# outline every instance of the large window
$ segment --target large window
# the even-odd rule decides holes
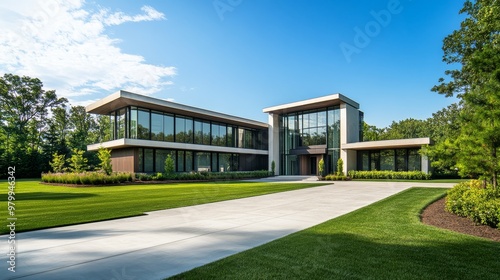
[[[162,141],[164,140],[164,123],[163,125],[164,118],[162,113],[160,112],[152,112],[151,115],[151,140]]]
[[[150,138],[150,116],[149,111],[148,111],[140,109],[138,111],[137,139],[144,139],[149,140]]]
[[[330,173],[335,171],[337,158],[340,153],[340,106],[331,107],[314,110],[296,112],[280,115],[280,134],[281,174],[288,175],[299,175],[302,169],[300,156],[307,147],[316,146],[324,146],[328,154],[326,165],[326,172]],[[261,139],[258,134],[252,138]],[[259,147],[259,142],[255,143],[251,144]]]
[[[163,122],[164,128],[163,126],[164,140],[170,142],[174,142],[174,118],[173,116],[168,114],[164,114],[163,118],[164,118]]]
[[[154,171],[154,162],[153,158],[154,156],[153,149],[144,149],[144,172],[149,173],[155,172]]]
[[[197,144],[210,145],[210,124],[209,122],[201,121],[198,120],[194,122],[194,143]]]
[[[169,114],[164,112],[156,111],[152,111],[148,109],[131,106],[114,111],[110,113],[111,131],[111,140],[125,138],[197,144],[202,145],[210,145],[226,147],[238,147],[250,149],[259,149],[266,150],[267,146],[266,129],[259,130],[240,127],[223,123],[217,123],[199,119],[195,120],[186,116]]]
[[[211,169],[211,153],[207,152],[196,152],[195,156],[195,160],[194,165],[195,171],[210,171]]]
[[[193,143],[193,120],[189,118],[185,117],[176,116],[175,119],[176,138],[175,139],[176,142],[185,143]]]
[[[380,170],[395,170],[395,163],[394,150],[381,150],[380,153]]]
[[[138,138],[137,134],[138,116],[138,111],[136,107],[132,107],[130,111],[130,131],[129,138],[136,139]]]
[[[236,145],[236,134],[237,128],[233,126],[228,125],[227,128],[227,147],[235,147]]]
[[[125,138],[126,136],[126,108],[124,108],[119,110],[117,116],[116,115],[117,121],[117,137],[118,139]]]
[[[212,123],[211,127],[212,139],[212,145],[219,146],[226,146],[226,136],[227,130],[226,126],[222,124]]]
[[[340,112],[339,108],[332,107],[328,109],[328,118],[327,122],[328,128],[328,148],[339,149],[340,147]]]
[[[413,148],[408,149],[397,149],[375,150],[358,151],[357,154],[358,166],[358,170],[383,170],[406,171],[421,171],[421,157],[417,149]]]
[[[421,157],[417,150],[415,149],[410,149],[412,150],[408,150],[408,170],[410,171],[417,170],[421,170]]]
[[[110,115],[110,120],[111,128],[110,126],[111,132],[111,136],[112,138],[110,139],[117,139],[116,134],[116,122],[115,124],[116,119],[115,112],[112,112]]]

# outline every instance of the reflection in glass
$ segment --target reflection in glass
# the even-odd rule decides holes
[[[164,140],[164,135],[163,131],[164,127],[163,122],[163,114],[159,112],[152,112],[151,117],[151,140],[162,141]]]
[[[150,118],[149,111],[141,110],[141,108],[138,112],[137,138],[140,139],[144,139],[149,140],[150,138]]]
[[[163,117],[163,122],[164,128],[163,126],[164,141],[173,142],[174,142],[174,118],[172,115],[166,114]]]
[[[144,172],[149,173],[155,172],[154,171],[153,150],[154,149],[144,149]]]
[[[136,139],[137,139],[137,130],[138,116],[138,111],[136,107],[132,107],[131,109],[130,118],[130,134],[129,138]]]

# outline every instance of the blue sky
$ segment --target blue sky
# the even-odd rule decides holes
[[[337,93],[341,93],[360,103],[366,122],[379,127],[389,126],[391,122],[409,118],[424,119],[455,101],[430,91],[449,66],[442,62],[442,39],[458,27],[463,17],[458,14],[463,1],[400,0],[318,1],[294,0],[233,0],[105,1],[9,0],[0,2],[0,27],[5,31],[0,36],[0,74],[9,73],[39,77],[44,83],[46,89],[55,89],[59,96],[66,96],[73,105],[86,105],[121,89],[198,107],[266,122],[268,117],[261,110],[266,107]]]

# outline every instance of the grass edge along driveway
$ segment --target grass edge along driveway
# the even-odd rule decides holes
[[[419,215],[425,206],[443,196],[446,190],[430,188],[412,188],[358,210],[280,239],[175,276],[168,279],[498,279],[500,272],[498,261],[500,257],[500,243],[458,233],[422,224]]]
[[[38,180],[17,180],[16,185],[15,206],[16,232],[106,220],[141,215],[145,212],[182,207],[281,192],[326,185],[332,183],[279,183],[257,182],[214,182],[157,184],[97,187],[82,187],[78,188],[40,184]],[[0,200],[1,216],[5,221],[7,213],[7,192],[0,192]],[[8,185],[6,181],[0,181],[0,188],[6,191]],[[0,234],[8,233],[8,227],[1,227]]]

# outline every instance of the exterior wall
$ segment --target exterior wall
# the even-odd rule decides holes
[[[271,170],[272,162],[275,161],[275,175],[279,175],[280,169],[280,149],[279,145],[280,141],[279,133],[280,135],[279,119],[279,115],[270,113],[268,117],[269,130],[268,137],[268,146],[269,150],[268,165],[268,170]]]
[[[346,103],[340,104],[341,136],[341,145],[360,141],[359,136],[360,133],[359,128],[359,110]],[[344,163],[344,173],[347,174],[348,170],[356,170],[356,151],[343,150],[341,146],[340,158],[341,157]]]
[[[131,148],[128,148],[124,149],[116,149],[111,151],[111,162],[113,170],[113,171],[118,172],[135,172],[135,153],[136,153],[135,149]]]
[[[427,173],[431,172],[430,171],[430,167],[429,169],[430,163],[428,157],[424,155],[422,155],[421,158],[421,171]]]

